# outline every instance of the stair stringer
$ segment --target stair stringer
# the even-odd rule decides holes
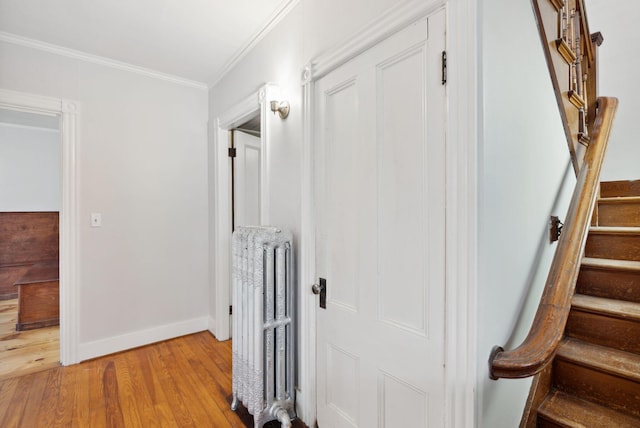
[[[552,379],[553,359],[544,369],[534,376],[527,401],[525,407],[519,427],[522,428],[537,428],[537,410],[541,405],[551,391]]]

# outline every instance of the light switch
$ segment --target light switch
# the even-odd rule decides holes
[[[101,213],[91,213],[91,226],[94,227],[100,227],[102,226],[102,222]]]

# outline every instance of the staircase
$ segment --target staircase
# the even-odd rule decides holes
[[[520,428],[609,428],[640,427],[640,181],[600,183],[600,174],[618,102],[616,98],[599,96],[597,85],[597,52],[603,41],[601,33],[590,33],[584,0],[531,0],[546,60],[577,180],[571,202],[540,301],[528,335],[520,345],[512,349],[495,346],[489,358],[490,379],[534,377]]]
[[[522,422],[522,428],[543,427],[599,427],[640,427],[640,181],[603,183],[586,245],[564,335],[552,363],[536,377]]]

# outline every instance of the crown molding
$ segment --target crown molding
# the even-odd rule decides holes
[[[391,8],[379,19],[375,20],[361,30],[353,37],[337,45],[313,59],[304,67],[301,80],[303,85],[308,82],[317,80],[336,68],[354,58],[376,44],[420,18],[427,16],[439,9],[446,7],[447,2],[443,0],[409,0],[399,5]]]
[[[209,89],[206,83],[191,80],[153,70],[108,58],[90,54],[76,50],[5,32],[0,31],[0,41],[43,51],[49,53],[108,67],[141,75],[189,87],[200,89]]]
[[[209,88],[212,88],[218,84],[226,75],[230,70],[234,67],[257,45],[282,19],[298,4],[300,0],[284,0],[274,12],[267,20],[260,30],[257,31],[247,42],[244,46],[239,49],[223,67],[213,80]]]

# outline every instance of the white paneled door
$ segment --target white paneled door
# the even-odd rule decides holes
[[[394,35],[318,80],[315,85],[315,198],[317,227],[316,270],[319,277],[326,279],[326,309],[317,309],[317,346],[318,424],[320,428],[365,427],[431,427],[444,427],[445,242],[445,88],[442,83],[441,59],[445,44],[445,11],[440,11]]]
[[[238,130],[234,130],[234,145],[236,149],[236,155],[234,169],[234,222],[236,226],[251,226],[260,225],[261,189],[261,142],[260,138]]]

